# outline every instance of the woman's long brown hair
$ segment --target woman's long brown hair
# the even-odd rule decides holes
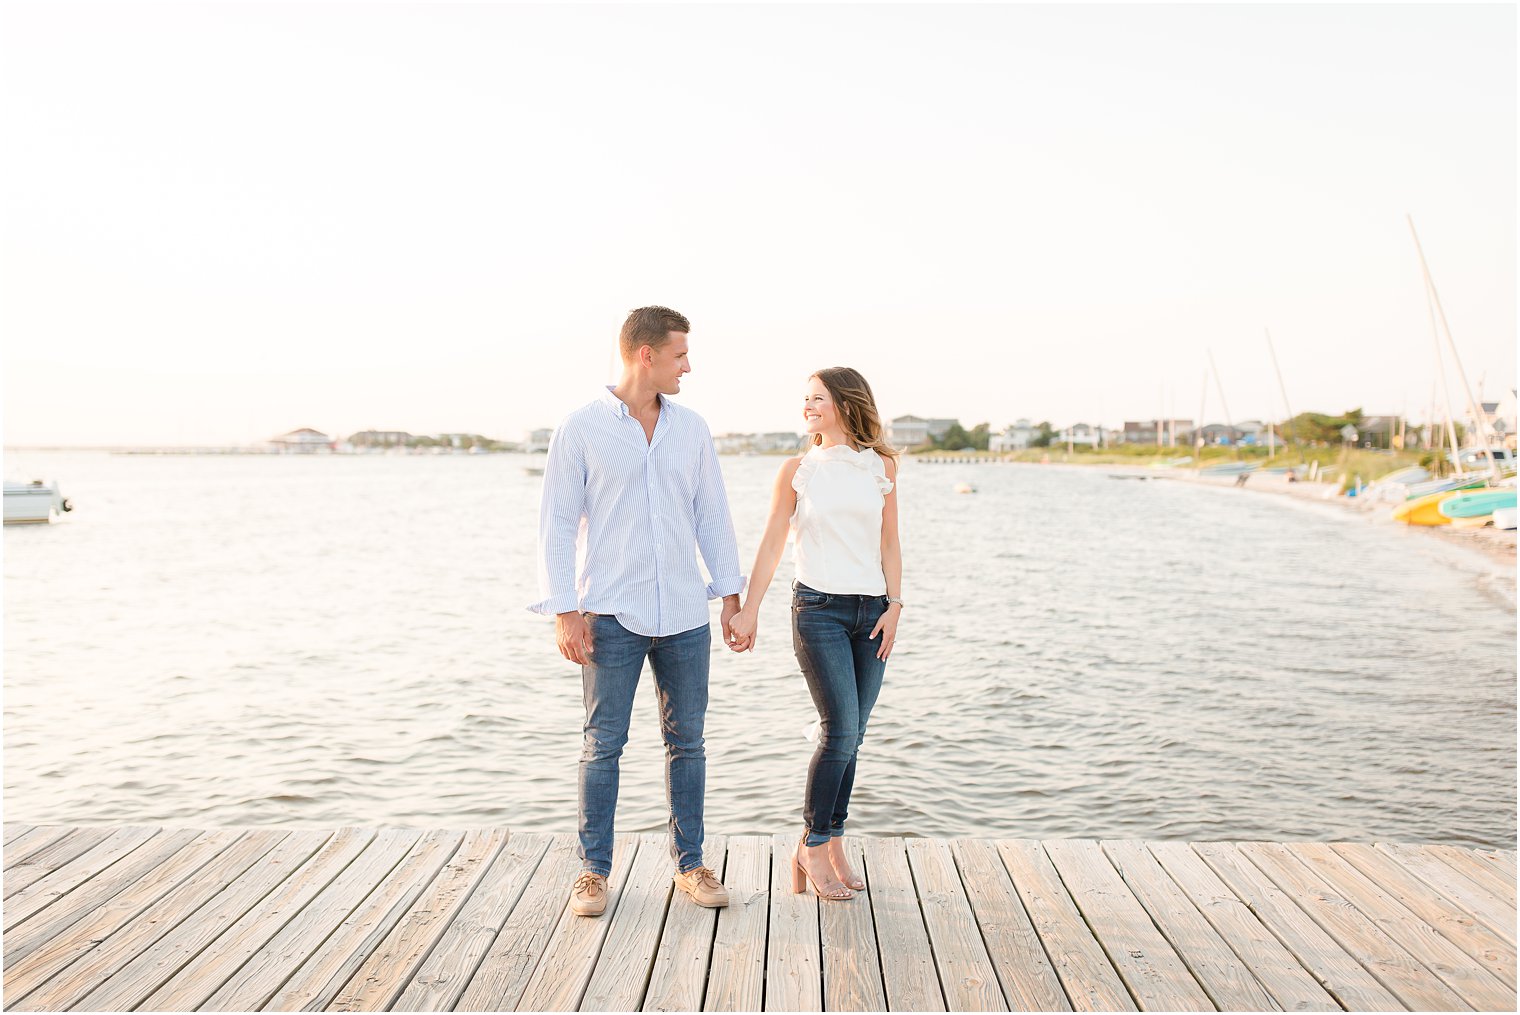
[[[866,380],[857,370],[847,367],[833,367],[820,370],[811,375],[820,380],[829,392],[839,414],[846,437],[860,449],[872,449],[883,455],[895,458],[900,453],[886,442],[884,430],[871,388]],[[814,435],[811,444],[821,444],[822,435]]]

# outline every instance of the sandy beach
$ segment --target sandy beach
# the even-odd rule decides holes
[[[1303,482],[1289,483],[1285,475],[1252,473],[1244,488],[1249,491],[1288,496],[1329,505],[1360,515],[1377,524],[1400,525],[1391,519],[1391,503],[1333,495],[1336,487],[1330,484]],[[1501,530],[1488,526],[1477,528],[1455,528],[1451,526],[1400,526],[1411,531],[1421,532],[1480,553],[1496,562],[1514,568],[1517,557],[1517,530]],[[1200,476],[1188,470],[1178,469],[1165,473],[1172,478],[1218,486],[1233,487],[1236,481],[1234,476]]]

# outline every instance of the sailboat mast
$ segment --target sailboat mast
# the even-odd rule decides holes
[[[1269,330],[1264,328],[1267,343],[1287,415],[1287,424],[1288,432],[1284,434],[1284,441],[1286,442],[1292,439],[1292,424],[1294,417],[1287,394],[1285,385]],[[1301,462],[1304,458],[1302,447],[1298,446]]]
[[[1424,254],[1411,215],[1405,214],[1419,256],[1430,300],[1439,319],[1451,354],[1469,404],[1484,454],[1488,459],[1491,480],[1498,480],[1499,470],[1491,449],[1491,441],[1487,426],[1487,422],[1474,398],[1457,350]]]
[[[1234,455],[1237,461],[1240,457],[1239,448],[1235,438],[1232,416],[1229,411],[1220,376],[1210,348],[1208,352],[1209,362],[1214,374],[1215,382],[1219,392]]]

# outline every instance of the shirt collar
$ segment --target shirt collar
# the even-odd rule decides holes
[[[627,417],[631,415],[629,408],[615,393],[615,385],[607,385],[599,399],[613,414],[619,417]],[[658,397],[662,412],[671,404],[668,398],[662,393],[658,393]]]

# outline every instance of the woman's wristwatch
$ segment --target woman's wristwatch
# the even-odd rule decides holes
[[[900,607],[904,606],[903,600],[900,598],[888,596],[886,598],[888,605],[896,604]]]

